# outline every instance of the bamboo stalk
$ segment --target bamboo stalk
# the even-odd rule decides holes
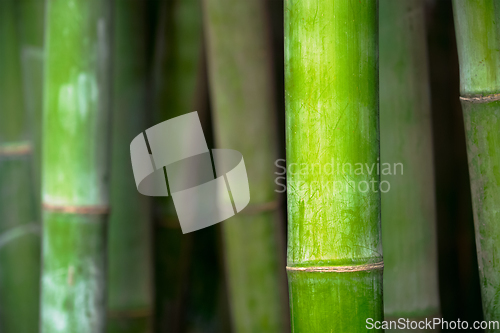
[[[25,106],[28,116],[27,126],[29,126],[30,138],[33,143],[33,159],[35,188],[36,216],[37,220],[41,220],[41,201],[40,197],[41,193],[41,152],[42,148],[41,139],[42,133],[43,79],[43,71],[44,19],[45,0],[19,0],[21,27],[20,25],[21,39],[21,54],[23,78],[23,86]]]
[[[383,315],[382,294],[382,251],[380,237],[380,204],[379,179],[376,166],[379,156],[378,101],[378,64],[377,57],[378,37],[377,2],[369,0],[324,1],[304,0],[288,0],[285,4],[285,65],[288,216],[288,272],[293,332],[367,332],[367,319],[382,320]]]
[[[106,239],[108,204],[108,157],[110,102],[111,1],[94,0],[49,0],[47,6],[45,71],[44,76],[44,101],[42,194],[43,204],[43,242],[42,303],[41,333],[68,333],[104,333],[106,310],[105,302],[106,290]]]
[[[500,26],[498,20],[500,13],[500,4],[493,0],[475,1],[466,0],[462,1],[453,1],[453,6],[460,70],[460,91],[466,134],[467,150],[474,216],[476,242],[484,317],[485,321],[500,320],[500,311],[497,305],[500,301],[498,290],[500,283],[500,258],[496,255],[500,233],[500,227],[497,222],[500,203],[500,57]],[[500,330],[490,330],[490,332],[496,332]]]
[[[271,61],[264,1],[210,0],[204,0],[204,12],[208,65],[216,143],[218,147],[238,150],[244,157],[250,185],[250,207],[229,220],[222,223],[233,330],[237,332],[284,332],[287,326],[286,307],[283,297],[285,290],[284,270],[280,270],[280,248],[278,233],[280,229],[273,181],[274,161],[276,154],[274,87],[271,76]],[[251,215],[252,205],[255,211]]]
[[[29,136],[29,130],[22,86],[21,50],[20,45],[19,14],[16,2],[11,0],[0,1],[0,86],[0,207],[0,331],[5,333],[36,332],[38,327],[39,309],[40,229],[35,208],[35,186],[32,174],[32,161],[33,146]]]
[[[196,110],[196,101],[198,79],[200,70],[200,59],[202,39],[201,24],[201,10],[199,0],[161,0],[159,4],[159,16],[156,40],[154,82],[155,123],[157,123]],[[156,292],[155,307],[155,327],[160,332],[182,332],[186,325],[186,294],[189,282],[189,272],[193,243],[193,234],[182,235],[172,198],[156,198],[155,203],[155,246],[155,288]]]
[[[146,20],[145,3],[140,0],[121,0],[115,2],[114,17],[113,86],[113,129],[110,201],[112,209],[109,219],[108,252],[108,317],[107,332],[112,333],[138,332],[143,333],[152,332],[153,295],[152,290],[152,250],[150,216],[150,198],[140,194],[136,188],[130,162],[130,143],[135,136],[146,129],[146,93],[148,73],[146,47]]]
[[[420,0],[380,0],[380,92],[381,180],[390,185],[390,190],[382,194],[382,229],[384,257],[384,304],[386,317],[398,318],[433,317],[439,315],[439,302],[436,239],[436,221],[430,104],[424,9],[424,2]]]

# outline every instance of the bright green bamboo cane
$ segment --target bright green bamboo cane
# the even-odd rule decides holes
[[[453,0],[453,6],[460,70],[460,91],[466,134],[467,150],[474,216],[479,270],[480,274],[483,309],[485,320],[500,320],[500,257],[497,253],[500,242],[500,226],[499,222],[500,206],[500,2],[492,0]],[[488,332],[500,332],[499,328]]]
[[[0,1],[0,147],[0,323],[0,331],[4,333],[37,332],[38,328],[39,308],[40,230],[35,207],[35,185],[32,175],[32,161],[33,145],[29,135],[28,117],[25,106],[22,85],[21,50],[20,45],[19,14],[16,2],[12,0]]]
[[[108,159],[110,99],[111,2],[98,0],[49,0],[47,5],[46,38],[46,51],[44,83],[43,168],[42,182],[43,214],[43,241],[42,308],[41,331],[45,333],[104,333],[106,313],[105,299],[106,291],[106,238],[108,203]]]
[[[381,156],[380,171],[383,188],[386,193],[382,193],[382,221],[384,260],[384,298],[385,316],[394,318],[431,317],[439,315],[439,305],[436,238],[436,216],[435,205],[429,84],[425,32],[424,2],[420,0],[380,0],[380,116]]]
[[[235,332],[284,332],[287,326],[285,314],[286,304],[281,295],[285,293],[284,270],[280,271],[279,221],[276,214],[276,197],[274,191],[274,161],[276,157],[275,116],[273,87],[270,65],[271,61],[266,24],[264,1],[214,0],[204,0],[205,26],[208,51],[208,65],[215,129],[216,143],[218,147],[238,150],[243,154],[250,184],[250,207],[229,220],[222,223],[233,328]]]
[[[377,2],[370,0],[321,1],[317,0],[287,0],[285,4],[285,66],[288,216],[288,272],[293,332],[367,332],[366,319],[381,320],[383,315],[382,298],[382,251],[380,237],[380,205],[379,178],[376,165],[379,157],[377,42],[378,38]]]
[[[108,254],[108,316],[107,333],[151,333],[153,296],[152,291],[152,273],[150,207],[149,197],[142,195],[137,191],[130,162],[130,143],[135,136],[146,129],[146,93],[148,73],[146,47],[146,21],[145,2],[140,0],[120,0],[115,2],[114,12],[113,85],[113,129],[110,201],[112,209],[109,219]]]

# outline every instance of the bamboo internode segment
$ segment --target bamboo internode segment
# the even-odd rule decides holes
[[[7,156],[18,156],[27,155],[31,153],[32,151],[32,146],[30,142],[16,142],[14,143],[6,143],[0,144],[0,157]]]
[[[485,103],[500,100],[500,94],[490,94],[492,95],[465,96],[460,96],[460,100],[465,102],[478,103]]]
[[[370,0],[323,1],[309,0],[287,0],[285,6],[285,63],[286,155],[287,169],[291,171],[293,165],[317,166],[336,165],[375,165],[379,162],[378,75],[378,3]],[[349,267],[355,263],[364,264],[383,261],[380,231],[380,191],[362,191],[356,184],[380,184],[380,174],[356,173],[352,169],[329,172],[290,172],[287,176],[288,222],[288,266],[295,268],[287,270],[293,332],[321,333],[326,332],[366,332],[365,319],[383,320],[382,288],[382,269],[363,269],[369,267]],[[338,269],[339,274],[320,274],[322,266],[324,273]]]
[[[56,212],[73,214],[90,215],[101,215],[109,213],[109,206],[105,205],[86,206],[68,205],[58,205],[46,203],[44,202],[42,206],[44,210]]]
[[[323,266],[301,267],[287,266],[286,269],[288,271],[294,271],[315,272],[330,272],[339,273],[346,272],[369,271],[374,270],[383,269],[384,265],[383,261],[375,263],[361,265],[343,266]]]

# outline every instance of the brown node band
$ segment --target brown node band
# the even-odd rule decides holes
[[[164,228],[173,229],[181,229],[179,221],[177,217],[165,217],[157,219],[155,224],[160,227]]]
[[[131,310],[124,310],[120,311],[120,310],[115,311],[111,310],[107,312],[107,316],[110,318],[145,318],[149,317],[153,314],[152,313],[151,309],[147,308],[143,309]]]
[[[343,266],[323,266],[301,267],[295,267],[287,266],[286,269],[288,271],[293,271],[316,272],[333,272],[340,273],[345,272],[368,271],[372,270],[383,269],[384,265],[383,261],[375,263],[361,265]]]
[[[252,215],[257,214],[263,212],[272,211],[277,209],[279,205],[278,206],[278,201],[272,201],[266,203],[250,205],[244,209],[239,213],[246,215]]]
[[[5,156],[20,156],[30,154],[32,150],[31,144],[28,142],[21,142],[17,143],[5,143],[0,145],[0,157]]]
[[[80,206],[74,205],[56,205],[45,203],[43,203],[43,209],[49,211],[65,213],[77,214],[90,215],[101,215],[109,213],[109,206],[105,205]]]
[[[460,100],[463,101],[474,103],[483,103],[495,101],[499,101],[500,99],[500,94],[491,94],[489,95],[484,95],[486,96],[481,95],[466,97],[464,97],[460,96]]]

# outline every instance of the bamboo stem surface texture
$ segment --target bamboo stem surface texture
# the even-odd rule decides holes
[[[498,252],[500,241],[500,226],[499,222],[500,212],[500,2],[492,0],[475,1],[467,0],[453,1],[453,6],[460,70],[460,94],[465,126],[468,162],[472,196],[478,264],[480,275],[484,320],[500,320],[500,259]],[[500,332],[499,328],[488,332]]]
[[[378,10],[376,1],[350,0],[340,1],[286,0],[285,4],[285,78],[288,222],[288,274],[292,329],[294,333],[355,332],[367,332],[367,320],[380,321],[383,317],[382,286],[382,271],[383,265],[381,241],[379,176],[376,169],[379,158],[378,80]]]
[[[41,333],[103,333],[105,329],[106,307],[106,238],[108,207],[108,172],[110,132],[109,128],[111,85],[111,0],[48,0],[46,10],[46,51],[44,81],[43,142],[42,161],[43,241],[42,296]]]

